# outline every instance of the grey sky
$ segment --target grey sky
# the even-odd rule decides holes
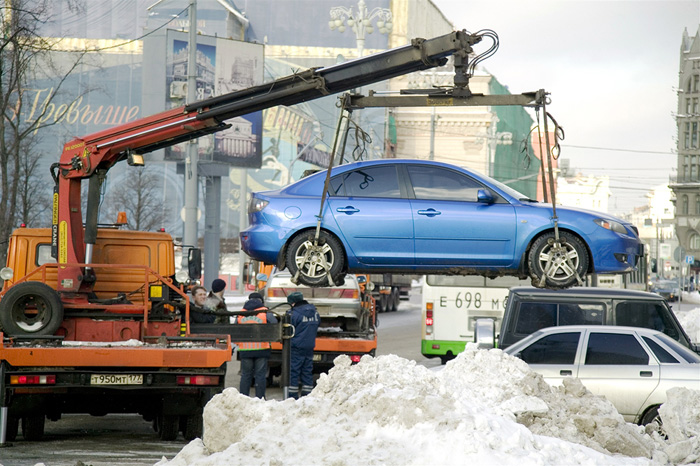
[[[669,175],[675,175],[676,161],[675,151],[677,96],[680,45],[684,27],[692,37],[696,34],[700,20],[700,0],[666,1],[482,0],[433,0],[456,28],[475,32],[480,29],[492,29],[499,35],[500,47],[496,54],[481,64],[514,94],[543,88],[550,93],[552,102],[548,109],[565,130],[566,138],[562,144],[562,158],[568,158],[573,169],[588,175],[609,174],[613,196],[610,201],[610,212],[620,214],[646,203],[645,192],[653,186],[668,183]]]

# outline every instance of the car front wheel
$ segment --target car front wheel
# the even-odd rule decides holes
[[[344,255],[342,246],[338,239],[325,231],[321,231],[317,242],[314,241],[314,232],[309,232],[299,235],[292,239],[287,250],[286,263],[292,276],[301,284],[311,287],[323,287],[329,285],[329,273],[335,285],[342,283],[345,274],[341,272],[344,268]]]
[[[554,232],[546,233],[533,242],[528,258],[529,268],[533,286],[541,288],[566,288],[577,284],[578,280],[583,280],[588,267],[588,256],[586,248],[582,241],[576,236],[563,230],[559,235],[559,242],[555,241]]]

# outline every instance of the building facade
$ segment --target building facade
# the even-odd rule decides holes
[[[686,29],[683,33],[681,42],[678,93],[677,121],[678,141],[677,176],[671,179],[669,187],[673,190],[675,200],[676,230],[680,244],[685,250],[687,256],[693,256],[689,259],[691,269],[700,270],[700,213],[700,31],[692,38]]]

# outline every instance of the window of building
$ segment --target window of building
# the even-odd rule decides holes
[[[683,195],[682,200],[681,213],[684,215],[688,215],[688,204],[689,200],[687,195]]]
[[[692,80],[689,76],[686,88],[686,92],[690,93],[692,90]]]
[[[693,105],[692,113],[694,114],[698,114],[699,112],[699,103],[700,99],[696,98],[694,98],[692,99]]]
[[[697,170],[698,166],[694,164],[691,164],[690,167],[690,179],[691,181],[696,180],[698,175]]]
[[[685,150],[690,148],[690,123],[686,123],[685,125],[684,140],[684,146]]]
[[[694,75],[693,76],[693,92],[698,92],[700,89],[700,75],[696,74]]]
[[[688,115],[691,113],[691,100],[690,98],[686,98],[686,108],[685,112],[687,116]]]
[[[689,238],[689,246],[691,250],[700,250],[700,237],[697,233],[693,233]]]
[[[700,215],[700,195],[696,195],[695,202],[695,213],[696,215]]]
[[[691,136],[692,137],[691,142],[691,147],[694,149],[698,148],[698,123],[693,121],[692,125]]]

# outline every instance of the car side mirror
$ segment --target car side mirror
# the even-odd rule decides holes
[[[491,204],[494,203],[494,198],[491,192],[487,189],[479,189],[477,192],[477,201],[481,203]]]
[[[493,319],[484,318],[480,319],[476,319],[474,326],[474,341],[477,345],[479,349],[490,349],[495,347],[496,340],[495,337],[495,322]]]
[[[197,248],[191,248],[188,252],[188,273],[191,280],[200,280],[202,273],[202,259],[201,250]]]

